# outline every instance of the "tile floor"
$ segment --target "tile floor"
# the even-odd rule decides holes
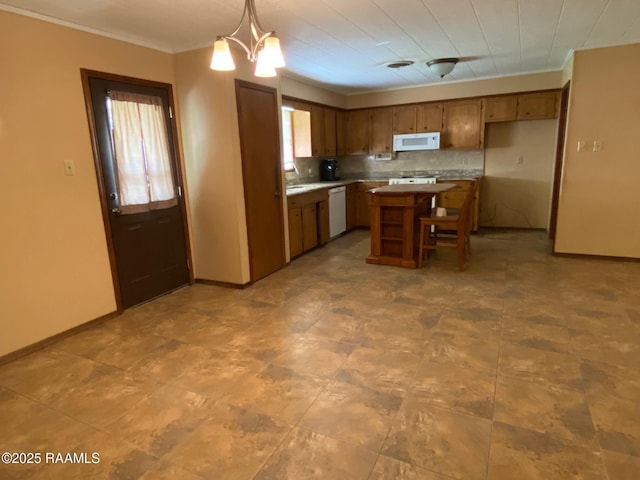
[[[466,272],[458,273],[453,256],[438,252],[422,270],[366,265],[368,231],[356,231],[294,261],[290,266],[243,291],[195,285],[126,312],[120,317],[0,367],[0,452],[28,452],[99,453],[100,463],[44,463],[24,466],[0,464],[0,478],[103,479],[318,479],[629,480],[640,478],[640,263],[552,257],[544,232],[484,232],[473,238],[474,255]]]

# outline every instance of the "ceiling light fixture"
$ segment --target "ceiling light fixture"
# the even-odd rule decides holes
[[[397,69],[412,65],[414,64],[414,62],[409,60],[398,60],[400,61],[393,62],[386,65],[389,68],[393,69]]]
[[[450,74],[459,60],[458,58],[443,58],[441,59],[435,59],[428,62],[427,63],[428,68],[434,73],[442,78],[446,75]]]
[[[236,69],[230,50],[228,41],[233,41],[242,47],[247,54],[248,60],[256,64],[254,75],[260,77],[271,77],[276,76],[276,68],[284,68],[285,64],[279,41],[274,31],[266,32],[262,29],[257,17],[254,0],[245,0],[245,5],[242,17],[236,29],[230,34],[216,37],[210,68],[219,71],[231,71]],[[246,17],[248,17],[250,31],[250,45],[248,46],[236,37]]]

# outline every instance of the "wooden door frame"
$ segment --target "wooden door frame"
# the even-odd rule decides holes
[[[254,274],[254,268],[252,260],[251,241],[252,235],[249,216],[249,205],[247,191],[247,171],[246,159],[244,149],[244,137],[247,133],[242,131],[240,127],[240,116],[238,113],[238,126],[240,141],[241,158],[243,177],[243,194],[245,205],[245,221],[247,229],[247,244],[249,256],[250,282],[256,281]],[[282,226],[282,234],[283,238],[282,247],[282,255],[283,261],[286,265],[286,248],[283,189],[282,178],[282,155],[280,138],[278,138],[277,147],[278,160],[276,166],[278,172],[277,186],[280,197],[279,219]],[[277,117],[278,112],[277,89],[263,85],[258,84],[235,78],[236,108],[240,107],[239,87],[249,88],[273,94],[274,108]]]
[[[554,170],[551,207],[549,223],[549,238],[552,243],[552,249],[555,253],[555,238],[557,230],[557,220],[559,201],[560,188],[561,184],[565,145],[568,107],[568,103],[570,90],[570,80],[562,87],[560,103],[558,125],[558,131],[556,147],[556,154]]]
[[[179,145],[179,139],[175,112],[175,108],[172,84],[85,69],[81,69],[81,76],[86,110],[89,126],[91,142],[98,187],[101,210],[105,230],[108,254],[117,310],[118,314],[124,311],[122,300],[120,283],[118,275],[115,250],[112,236],[111,213],[108,208],[107,197],[99,151],[96,123],[93,110],[89,80],[94,77],[102,80],[123,82],[135,85],[152,87],[166,90],[170,107],[173,113],[170,121],[174,140],[173,147],[178,185],[182,193],[179,197],[179,201],[182,218],[186,257],[187,257],[190,285],[194,283],[194,274],[187,216],[184,180]]]

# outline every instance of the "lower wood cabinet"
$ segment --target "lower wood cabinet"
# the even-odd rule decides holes
[[[290,256],[292,258],[325,243],[329,240],[329,220],[328,197],[328,189],[318,189],[310,192],[287,196],[288,210]]]
[[[388,182],[363,182],[358,184],[356,215],[356,226],[370,227],[370,204],[369,206],[370,197],[369,190],[378,187],[383,186],[388,184]]]
[[[320,245],[324,244],[329,241],[330,235],[330,230],[329,207],[328,200],[324,200],[317,203],[317,214],[318,234],[318,238]]]
[[[301,208],[288,208],[288,215],[289,239],[290,257],[294,257],[299,255],[304,252],[302,226],[302,217]]]
[[[346,185],[346,229],[350,230],[356,227],[357,225],[358,197],[359,185],[358,183],[354,183]]]
[[[317,203],[302,206],[302,228],[303,250],[306,251],[318,246],[318,230],[317,207]]]

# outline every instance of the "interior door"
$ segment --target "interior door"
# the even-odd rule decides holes
[[[558,125],[558,130],[556,150],[556,158],[555,162],[553,184],[551,208],[549,226],[549,237],[553,244],[553,250],[555,253],[555,237],[556,233],[560,188],[561,184],[565,141],[568,106],[570,87],[570,82],[567,82],[562,91],[561,95]]]
[[[256,281],[284,267],[285,263],[284,229],[279,124],[276,89],[236,80],[236,91],[240,136],[249,249],[251,281]]]
[[[83,80],[94,149],[101,200],[118,306],[119,310],[138,304],[173,290],[190,282],[188,240],[186,235],[185,208],[182,196],[182,180],[177,159],[175,133],[171,112],[172,102],[170,85],[121,77],[97,72],[83,71]],[[165,154],[169,157],[170,171],[168,182],[173,182],[171,200],[142,211],[125,210],[120,187],[123,180],[122,159],[114,144],[114,137],[120,127],[113,119],[110,92],[137,94],[142,98],[152,98],[159,103],[156,114],[160,132],[164,128]],[[155,154],[148,145],[149,141],[141,132],[139,140],[133,137],[134,142],[140,140],[145,158],[135,158],[135,162],[148,163]]]

